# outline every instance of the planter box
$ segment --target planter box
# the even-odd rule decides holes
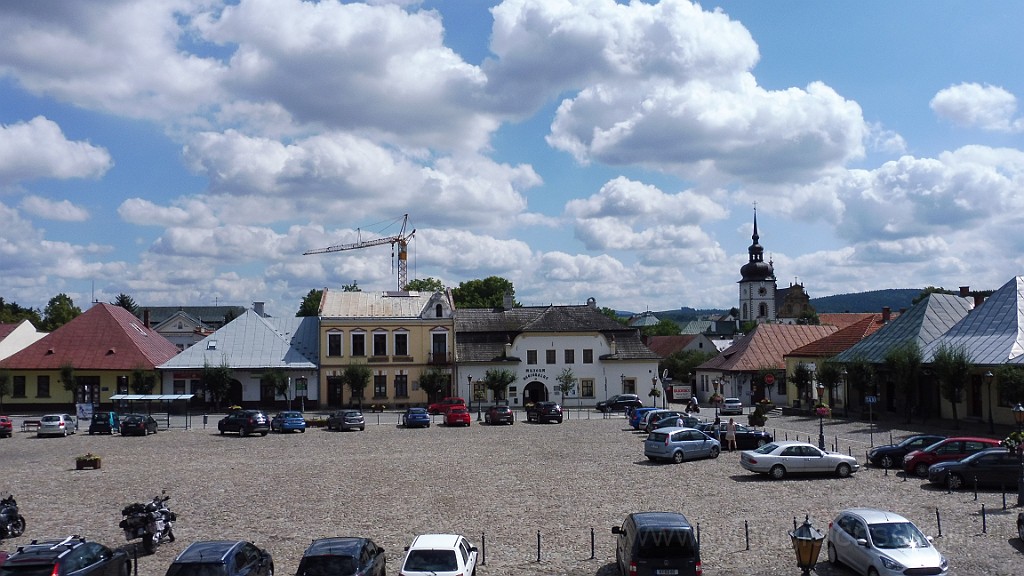
[[[101,469],[101,458],[93,458],[91,459],[80,459],[76,460],[76,470],[91,469]]]

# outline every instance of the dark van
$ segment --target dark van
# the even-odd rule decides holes
[[[616,559],[620,573],[638,576],[702,576],[702,568],[698,541],[693,527],[683,514],[670,512],[643,512],[628,515],[622,525],[612,527],[612,533],[617,535],[616,544]]]
[[[113,434],[113,432],[119,430],[119,418],[117,412],[109,411],[94,412],[88,429],[88,434]]]

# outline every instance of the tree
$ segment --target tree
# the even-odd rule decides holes
[[[421,279],[415,279],[408,282],[405,288],[408,291],[416,291],[433,293],[434,292],[443,292],[445,288],[443,283],[439,280],[432,277]]]
[[[367,366],[363,364],[349,364],[343,371],[342,376],[343,380],[350,390],[353,397],[358,398],[358,405],[362,408],[363,392],[368,385],[372,376],[372,370]]]
[[[810,401],[810,386],[812,378],[811,372],[807,365],[803,363],[797,363],[793,373],[792,380],[796,388],[798,397],[805,399],[807,409],[811,408]]]
[[[6,369],[0,369],[0,412],[3,412],[3,398],[11,393],[11,383],[10,385],[11,378],[10,371]]]
[[[688,380],[684,383],[689,384],[689,376],[696,374],[696,367],[716,356],[718,352],[705,352],[694,350],[681,350],[670,354],[659,362],[659,373],[663,373],[667,370],[668,376],[674,380]]]
[[[818,382],[825,386],[829,391],[829,404],[835,404],[834,400],[836,396],[836,389],[842,377],[841,371],[842,367],[831,359],[827,359],[821,362],[817,369],[817,376]],[[847,404],[849,399],[844,399]]]
[[[510,370],[502,368],[503,369],[490,369],[486,371],[484,381],[486,387],[492,391],[494,400],[496,401],[505,399],[507,388],[518,379],[516,375]]]
[[[847,382],[850,387],[857,391],[862,399],[867,391],[873,388],[875,375],[873,365],[860,355],[846,364],[847,376]],[[847,408],[850,402],[847,402]]]
[[[156,374],[143,368],[137,367],[132,371],[130,387],[135,394],[150,394],[156,385],[157,379]]]
[[[910,424],[912,417],[918,391],[918,377],[923,359],[920,348],[915,339],[911,340],[892,348],[886,353],[884,361],[886,366],[890,371],[897,386],[904,394],[905,411],[906,423]]]
[[[628,318],[625,317],[618,314],[618,312],[612,308],[608,307],[601,307],[599,310],[603,315],[623,325],[628,325]]]
[[[674,321],[666,319],[661,319],[655,326],[646,326],[641,329],[641,334],[644,336],[664,336],[679,335],[681,332],[680,326]]]
[[[223,324],[225,325],[229,323],[239,316],[234,308],[229,308],[226,312],[223,318]]]
[[[936,350],[932,359],[932,366],[940,385],[940,394],[951,403],[954,423],[954,429],[959,429],[957,406],[962,400],[962,389],[969,376],[972,365],[970,354],[964,346],[952,346],[942,341]]]
[[[75,367],[70,363],[63,363],[59,369],[59,375],[63,388],[67,391],[71,393],[73,406],[77,401],[77,396],[78,386],[75,374]]]
[[[446,373],[442,372],[437,368],[430,368],[422,373],[420,377],[420,388],[427,393],[429,402],[436,402],[439,394],[444,387],[450,383],[450,376]]]
[[[517,307],[522,305],[514,300],[514,286],[509,280],[496,276],[492,276],[481,280],[472,280],[460,283],[458,287],[453,289],[453,299],[459,308],[502,308],[504,301],[504,297],[507,292],[513,297],[513,305]]]
[[[999,396],[1001,400],[1009,403],[1024,402],[1024,366],[1016,365],[1004,364],[997,367],[995,373],[998,383]]]
[[[323,294],[323,290],[311,289],[302,300],[299,308],[296,314],[297,317],[315,317],[319,315],[319,309]]]
[[[287,396],[289,385],[287,375],[283,369],[279,368],[271,368],[263,373],[261,377],[261,385],[267,385],[272,386],[277,396],[285,396],[290,410],[291,408],[291,398]]]
[[[343,292],[362,292],[358,285],[357,281],[353,281],[353,284],[343,285],[342,288]]]
[[[555,378],[559,383],[559,390],[561,394],[563,407],[565,404],[565,398],[566,394],[571,394],[575,389],[577,380],[571,368],[565,367],[562,371],[560,375]]]
[[[119,293],[115,299],[111,304],[125,309],[133,315],[138,316],[138,307],[132,297],[124,293]]]
[[[230,389],[232,378],[232,371],[225,358],[219,366],[213,367],[205,360],[200,379],[201,384],[209,396],[215,407],[219,408],[227,396]]]
[[[67,295],[62,293],[50,299],[44,310],[44,317],[42,329],[45,331],[51,332],[62,326],[82,313],[81,309],[74,305],[73,300]]]
[[[39,311],[31,308],[24,308],[13,302],[8,303],[0,296],[0,323],[19,323],[23,320],[28,320],[36,327],[41,327],[43,324]]]

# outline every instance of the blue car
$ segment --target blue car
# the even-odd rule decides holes
[[[407,428],[418,427],[424,427],[429,428],[431,423],[430,416],[425,408],[408,408],[403,414],[401,418],[401,425]]]
[[[644,413],[658,409],[653,407],[640,407],[634,409],[631,414],[629,421],[634,430],[639,430],[639,423],[642,418]]]
[[[302,413],[298,411],[285,411],[274,416],[271,421],[271,430],[277,432],[294,432],[296,431],[304,433],[306,429],[306,423]]]

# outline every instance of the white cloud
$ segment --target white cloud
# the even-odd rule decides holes
[[[8,125],[0,125],[0,184],[43,178],[68,179],[73,178],[97,178],[105,174],[112,165],[111,157],[105,149],[84,142],[68,140],[56,123],[42,116],[38,116],[29,121]]]
[[[973,83],[963,83],[940,90],[930,102],[931,109],[941,118],[960,126],[1000,132],[1024,132],[1024,118],[1017,116],[1017,99],[1012,93],[1000,87]]]
[[[86,221],[89,217],[88,211],[73,204],[68,200],[56,201],[32,195],[23,198],[19,206],[25,212],[41,218],[59,221],[73,222]]]

